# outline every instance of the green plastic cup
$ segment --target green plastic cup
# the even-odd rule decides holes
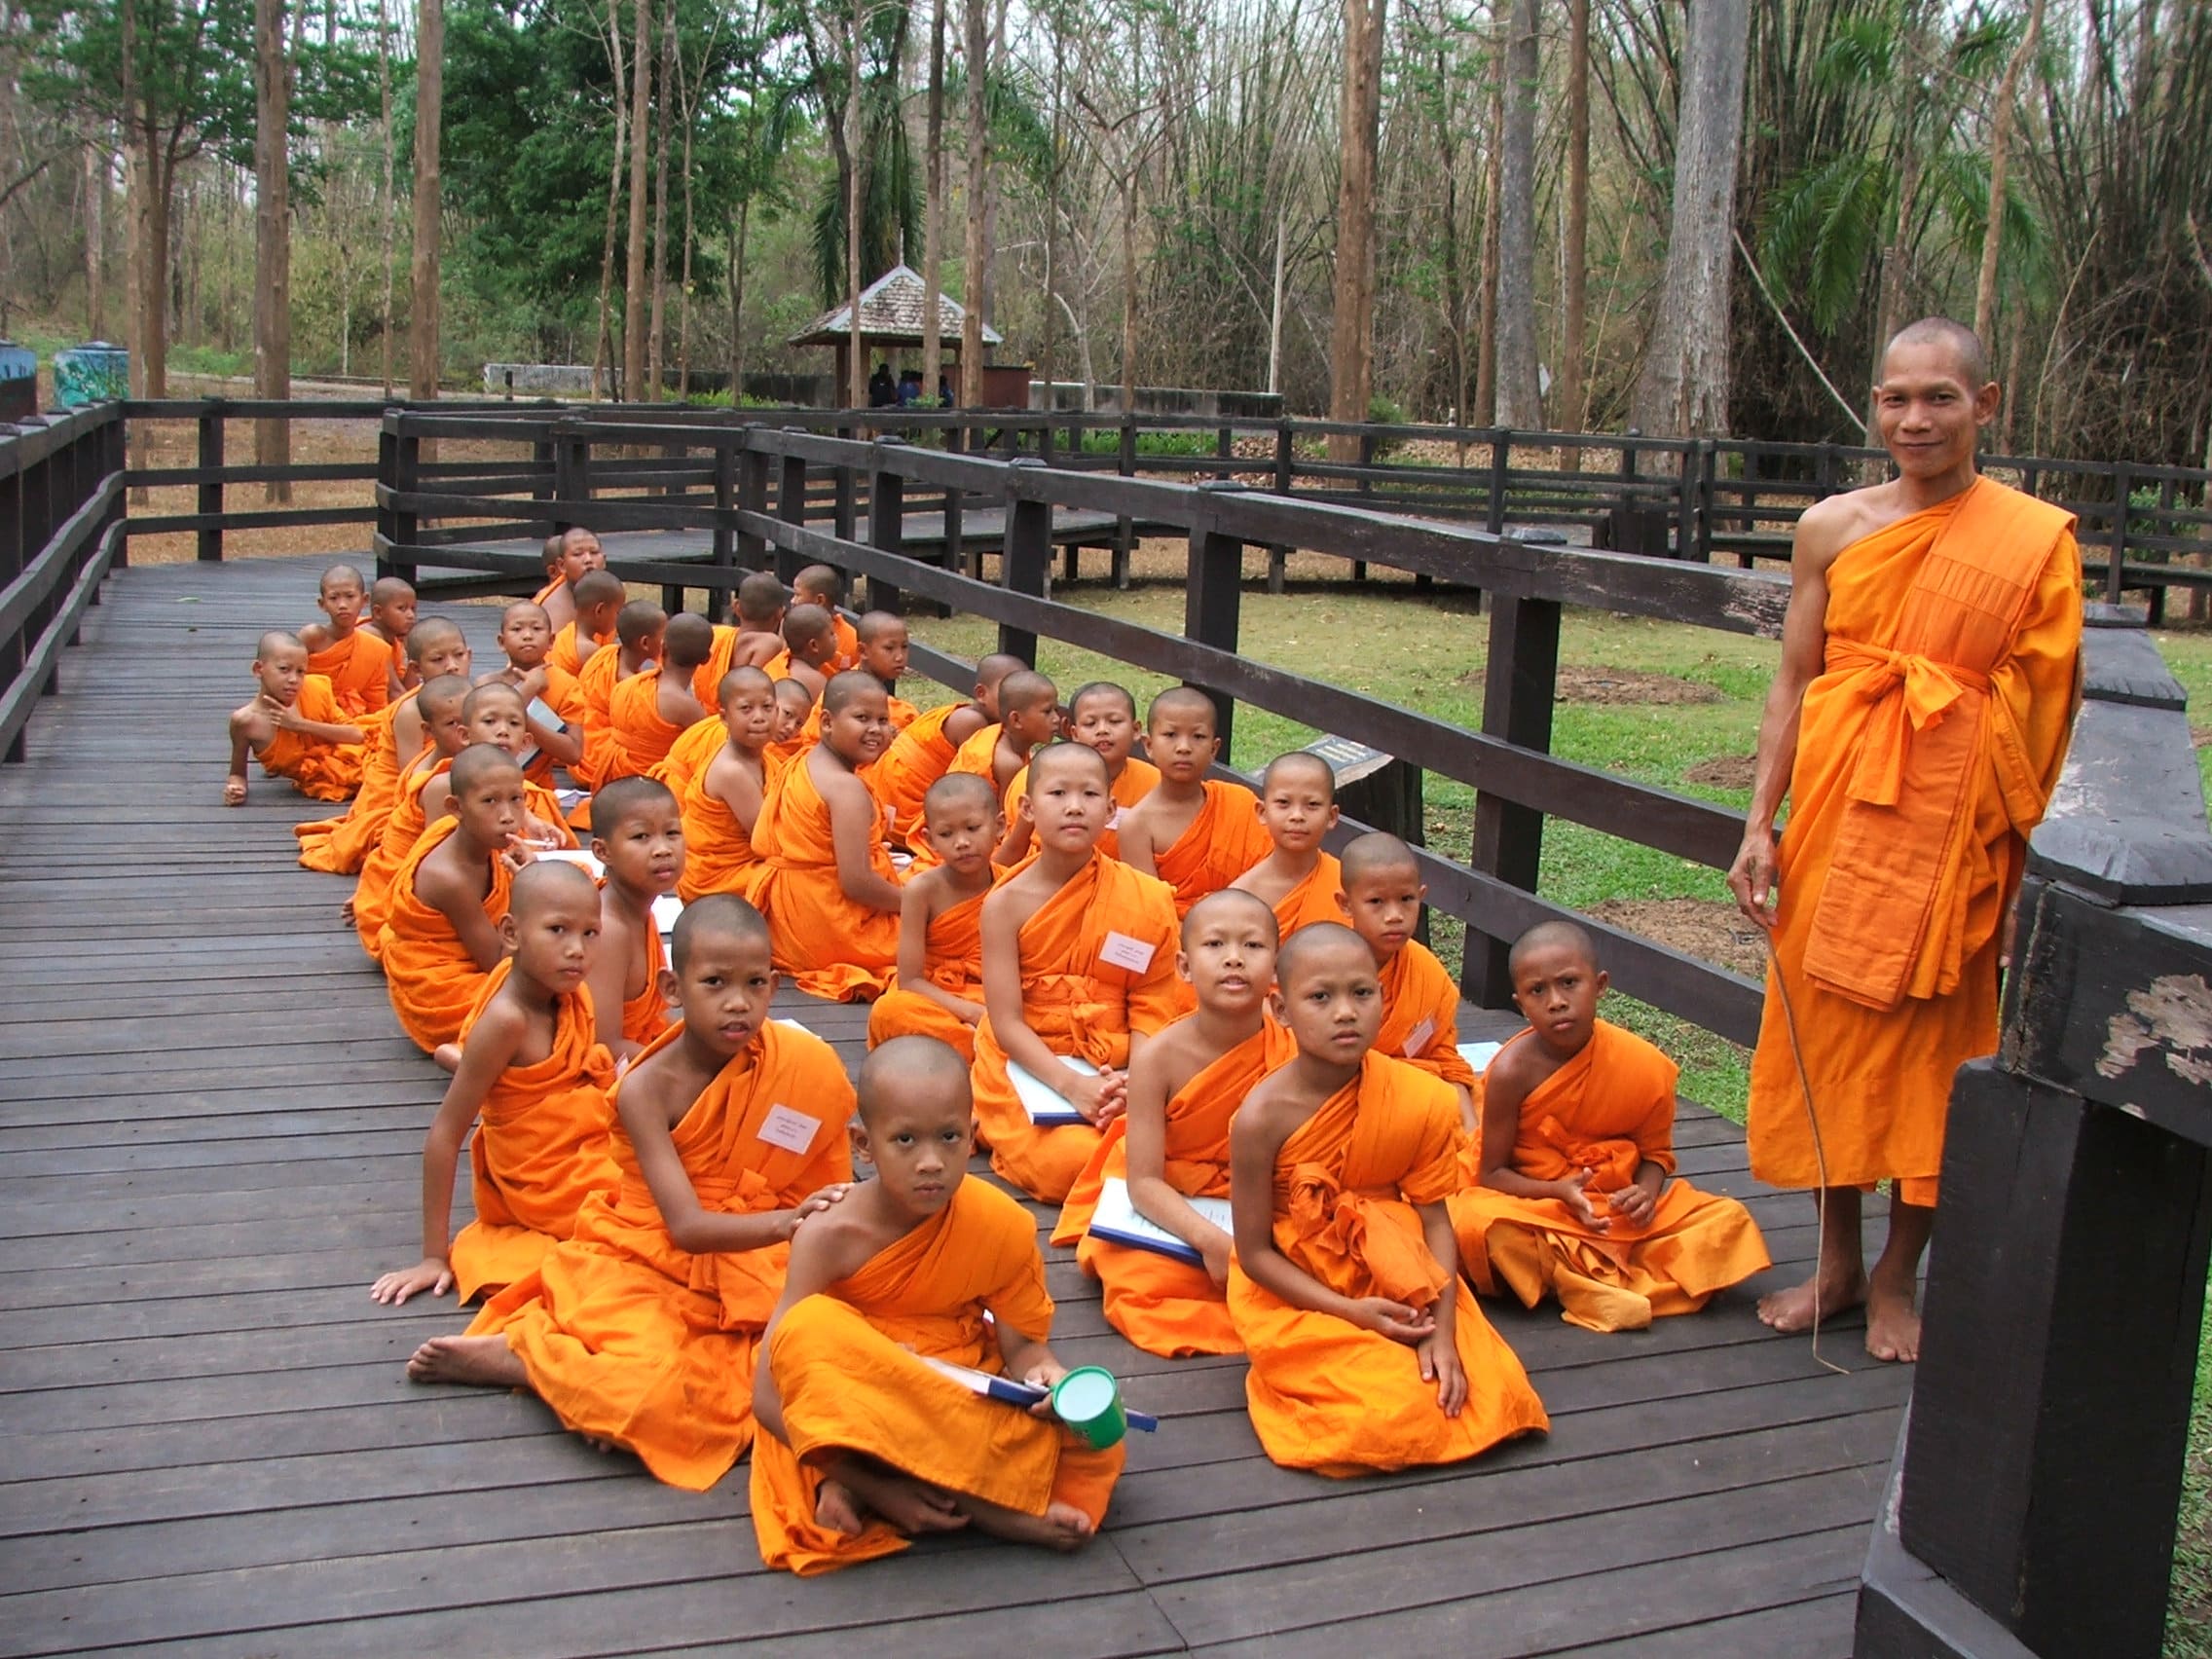
[[[1097,1366],[1085,1366],[1067,1372],[1051,1392],[1054,1414],[1093,1450],[1106,1450],[1120,1443],[1127,1433],[1128,1421],[1114,1375]]]

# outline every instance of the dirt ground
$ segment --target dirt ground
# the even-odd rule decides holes
[[[1720,965],[1753,979],[1763,978],[1766,955],[1764,938],[1759,929],[1741,915],[1732,903],[1685,898],[1659,900],[1605,900],[1592,906],[1589,912],[1594,917],[1659,941],[1682,953]]]
[[[1600,705],[1673,705],[1719,703],[1725,694],[1715,686],[1664,674],[1579,665],[1562,665],[1557,676],[1558,695],[1562,700]]]
[[[1730,789],[1751,789],[1754,781],[1755,756],[1751,755],[1726,755],[1697,763],[1685,771],[1686,781],[1711,787]]]

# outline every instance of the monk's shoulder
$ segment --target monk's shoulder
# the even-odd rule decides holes
[[[1809,505],[1798,520],[1793,540],[1793,557],[1824,565],[1846,547],[1874,531],[1896,516],[1892,486],[1883,483],[1826,497]]]
[[[1491,1060],[1483,1074],[1485,1088],[1494,1095],[1509,1091],[1516,1099],[1525,1096],[1557,1067],[1533,1036],[1523,1035],[1518,1041],[1508,1041]]]
[[[1640,1034],[1602,1018],[1597,1021],[1593,1042],[1599,1045],[1598,1060],[1606,1065],[1632,1072],[1672,1093],[1679,1071],[1677,1064],[1662,1049]]]

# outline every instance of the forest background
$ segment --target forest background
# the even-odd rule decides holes
[[[0,327],[42,345],[105,334],[129,341],[139,389],[161,394],[170,368],[252,374],[264,395],[282,395],[292,374],[362,376],[426,392],[474,384],[485,360],[594,362],[632,395],[694,396],[705,376],[824,366],[784,344],[791,332],[903,258],[1007,333],[1001,356],[1066,383],[1279,389],[1290,412],[1552,427],[1856,439],[1878,340],[1931,310],[1976,321],[2008,391],[2001,449],[2200,465],[2212,450],[2212,2],[2197,0],[0,0]]]

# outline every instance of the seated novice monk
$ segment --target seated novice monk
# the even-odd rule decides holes
[[[610,756],[597,777],[602,786],[615,779],[642,775],[666,756],[676,740],[706,714],[691,689],[690,680],[712,650],[713,627],[703,616],[683,611],[667,620],[656,661],[612,687],[608,702],[608,725],[612,735]]]
[[[460,1062],[425,1138],[424,1158],[424,1256],[418,1266],[382,1274],[370,1288],[374,1301],[401,1306],[419,1292],[442,1295],[457,1286],[463,1303],[535,1272],[549,1247],[570,1237],[584,1199],[620,1183],[609,1148],[613,1059],[599,1040],[586,977],[598,943],[600,897],[588,875],[574,866],[537,862],[517,872],[499,934],[508,954],[494,970],[461,1030]],[[452,1189],[461,1147],[472,1124],[479,1125],[470,1150],[474,1218],[456,1237],[450,1235]]]
[[[1514,944],[1509,962],[1516,1003],[1531,1024],[1506,1044],[1483,1075],[1481,1181],[1450,1198],[1450,1211],[1467,1275],[1484,1294],[1512,1293],[1531,1309],[1548,1293],[1558,1297],[1567,1322],[1596,1331],[1644,1329],[1655,1316],[1697,1311],[1714,1294],[1766,1269],[1771,1262],[1754,1220],[1734,1198],[1702,1194],[1673,1175],[1677,1067],[1649,1042],[1596,1016],[1607,981],[1588,934],[1567,922],[1532,927]]]
[[[372,959],[379,953],[382,925],[388,911],[392,879],[429,824],[422,803],[424,790],[470,742],[468,721],[463,711],[472,688],[461,676],[443,676],[425,682],[416,698],[429,742],[400,768],[389,806],[363,860],[355,889],[345,909]]]
[[[519,689],[495,679],[472,688],[462,702],[461,711],[469,744],[488,744],[504,752],[522,767],[530,748],[530,719]],[[549,789],[529,781],[526,773],[523,822],[518,832],[525,843],[536,849],[576,848],[576,839],[564,819],[557,796]],[[434,765],[415,794],[423,824],[434,823],[443,813],[453,786],[449,773]],[[395,806],[394,825],[404,822]]]
[[[875,1051],[862,1067],[852,1154],[877,1172],[799,1230],[755,1376],[755,1410],[761,1431],[754,1442],[750,1504],[764,1564],[809,1575],[903,1550],[915,1534],[965,1529],[1064,1551],[1083,1545],[1102,1523],[1126,1449],[1090,1450],[1041,1405],[1026,1412],[979,1394],[931,1366],[934,1359],[1050,1386],[1067,1373],[1048,1346],[1053,1311],[1032,1220],[1016,1201],[965,1172],[975,1136],[967,1078],[956,1054],[924,1037],[904,1037]]]
[[[1459,1121],[1450,1089],[1440,1080],[1372,1049],[1382,1004],[1369,947],[1341,924],[1320,923],[1282,941],[1271,1010],[1295,1041],[1297,1054],[1254,1088],[1230,1125],[1235,1255],[1227,1292],[1232,1318],[1252,1361],[1245,1387],[1251,1419],[1266,1452],[1276,1463],[1335,1475],[1462,1460],[1510,1436],[1550,1426],[1519,1360],[1489,1324],[1459,1275],[1447,1197],[1459,1184]]]
[[[400,690],[391,643],[360,626],[368,596],[359,571],[348,565],[334,565],[322,574],[316,602],[326,620],[301,628],[299,639],[309,652],[308,672],[327,678],[339,708],[350,716],[364,716],[384,707]]]
[[[834,677],[823,697],[827,717],[820,742],[772,776],[751,838],[762,861],[748,876],[747,897],[769,921],[777,968],[808,994],[843,1001],[874,997],[888,987],[898,956],[901,891],[884,840],[882,815],[856,772],[881,753],[890,736],[886,701],[880,682],[858,671]]]
[[[659,659],[668,617],[658,605],[644,600],[624,605],[616,618],[617,647],[595,652],[578,676],[579,694],[584,706],[585,751],[583,759],[570,768],[573,776],[593,787],[621,774],[615,770],[619,747],[611,717],[611,698],[618,684],[640,675]]]
[[[548,1250],[538,1271],[494,1297],[463,1336],[431,1339],[408,1364],[412,1379],[532,1389],[572,1432],[633,1450],[659,1480],[695,1492],[713,1487],[753,1440],[753,1375],[758,1340],[784,1282],[789,1241],[803,1220],[841,1198],[851,1172],[845,1127],[855,1100],[841,1061],[823,1040],[768,1017],[775,983],[765,923],[738,899],[715,895],[687,907],[675,929],[672,963],[683,1016],[624,1073],[614,1088],[616,1189],[585,1200],[571,1240]]]
[[[1134,698],[1124,686],[1099,681],[1081,687],[1068,705],[1069,739],[1095,749],[1107,761],[1115,808],[1098,845],[1108,857],[1119,857],[1118,824],[1123,814],[1136,805],[1159,784],[1160,772],[1148,762],[1131,757],[1138,733]],[[1030,827],[1019,820],[1016,804],[1028,786],[1026,765],[1004,791],[1010,825],[994,861],[1012,866],[1026,857],[1031,843]]]
[[[598,1011],[600,1039],[618,1059],[626,1059],[650,1044],[670,1024],[663,972],[666,962],[652,903],[677,889],[685,860],[682,823],[676,799],[665,786],[645,778],[629,778],[608,786],[592,797],[592,852],[603,866],[604,880],[599,955],[589,980]]]
[[[897,682],[906,674],[910,645],[908,630],[903,619],[890,612],[872,611],[862,614],[857,627],[860,654],[859,671],[867,673],[884,686],[894,736],[915,720],[919,711],[896,694]],[[822,715],[818,705],[810,716],[811,735],[818,737]]]
[[[990,855],[1003,830],[996,796],[985,780],[970,774],[950,774],[933,785],[924,799],[925,830],[939,863],[906,882],[902,892],[897,982],[871,1008],[868,1030],[870,1048],[905,1034],[935,1037],[972,1061],[974,1028],[982,1016],[980,908],[996,878]]]
[[[1005,678],[1025,668],[1019,657],[995,653],[978,661],[973,700],[945,704],[922,713],[899,733],[882,757],[867,770],[866,781],[886,812],[887,831],[894,845],[908,846],[921,828],[923,799],[930,786],[947,773],[958,751],[976,733],[999,721],[998,690]]]
[[[605,571],[606,557],[596,534],[580,527],[572,527],[547,539],[547,582],[534,598],[534,602],[544,607],[555,631],[576,621],[584,603],[577,586],[588,573]]]
[[[394,575],[377,578],[370,587],[368,600],[369,617],[359,625],[370,634],[385,641],[392,649],[392,670],[395,682],[403,690],[418,687],[423,677],[419,665],[410,652],[410,637],[416,624],[418,597],[411,583]]]
[[[602,569],[590,572],[574,585],[575,616],[566,623],[556,623],[547,661],[571,678],[580,678],[582,667],[595,653],[616,642],[616,619],[626,600],[626,590],[621,580]]]
[[[309,652],[295,637],[279,631],[261,636],[252,669],[258,686],[254,698],[229,716],[231,757],[223,797],[226,805],[242,805],[247,797],[247,756],[259,758],[266,775],[289,779],[301,793],[317,800],[344,801],[355,792],[361,779],[363,731],[336,705],[328,681],[308,671]]]
[[[1242,785],[1209,778],[1206,773],[1220,754],[1216,707],[1205,693],[1191,687],[1172,687],[1154,699],[1148,716],[1147,752],[1161,773],[1161,784],[1135,808],[1124,814],[1120,829],[1122,859],[1139,871],[1157,875],[1172,887],[1179,916],[1200,898],[1228,886],[1273,851],[1273,843],[1259,820],[1257,797]]]
[[[1177,969],[1198,996],[1198,1011],[1168,1025],[1142,1048],[1129,1066],[1126,1113],[1108,1125],[1097,1152],[1077,1179],[1051,1237],[1054,1244],[1077,1244],[1079,1264],[1102,1283],[1104,1313],[1114,1328],[1138,1346],[1166,1357],[1242,1351],[1226,1302],[1232,1236],[1191,1206],[1189,1198],[1228,1198],[1230,1189],[1229,1123],[1259,1079],[1289,1056],[1289,1039],[1264,1015],[1272,982],[1277,938],[1273,912],[1253,895],[1228,890],[1200,901],[1183,921]],[[1088,1234],[1105,1180],[1123,1178],[1134,1209],[1200,1253],[1201,1266]]]
[[[985,778],[1018,819],[1018,797],[1009,793],[1013,781],[1026,770],[1033,752],[1056,738],[1059,730],[1058,692],[1048,677],[1024,668],[1007,676],[999,685],[1000,722],[977,730],[957,752],[945,775],[974,774]],[[913,847],[913,870],[927,869],[935,863],[936,853],[926,842]]]
[[[382,837],[397,796],[401,772],[429,743],[420,700],[421,685],[448,676],[462,677],[462,689],[452,693],[452,707],[457,718],[470,661],[469,647],[457,625],[441,618],[430,618],[412,630],[416,664],[423,682],[360,723],[364,736],[361,784],[344,816],[295,826],[302,867],[342,874],[357,874]]]
[[[1256,895],[1273,906],[1283,939],[1313,921],[1342,921],[1339,900],[1342,884],[1340,861],[1322,850],[1322,837],[1339,822],[1332,768],[1320,757],[1302,751],[1276,757],[1264,772],[1258,812],[1272,844],[1272,851],[1232,884]]]
[[[682,786],[670,785],[679,794],[685,852],[677,893],[686,904],[709,893],[738,892],[760,860],[751,838],[763,803],[767,780],[763,755],[774,732],[777,714],[773,684],[758,668],[740,667],[724,676],[719,691],[721,718],[713,723],[723,739],[710,759],[691,771]]]
[[[775,734],[763,756],[764,764],[771,779],[786,765],[811,749],[819,738],[819,727],[812,738],[805,735],[805,728],[814,712],[815,705],[804,684],[793,679],[772,681],[777,706]]]
[[[861,642],[856,628],[839,613],[846,595],[846,578],[833,567],[819,564],[803,568],[795,576],[793,585],[794,604],[818,607],[830,616],[835,644],[834,655],[826,671],[831,673],[849,671],[860,666]]]
[[[1411,849],[1395,835],[1378,831],[1359,836],[1346,845],[1341,866],[1339,902],[1351,929],[1367,943],[1375,960],[1385,1007],[1375,1047],[1433,1074],[1454,1088],[1469,1140],[1462,1172],[1472,1182],[1481,1127],[1473,1100],[1476,1073],[1457,1048],[1458,986],[1434,954],[1414,938],[1426,891]]]
[[[736,667],[761,667],[781,653],[784,647],[781,630],[791,597],[781,581],[770,571],[755,571],[743,578],[736,592],[734,606],[736,625],[732,635],[717,630],[717,649],[694,682],[694,691],[711,712],[717,712],[712,696],[728,671]],[[707,670],[720,668],[709,679]]]
[[[1025,867],[1009,875],[982,903],[981,943],[985,1015],[976,1032],[974,1076],[977,1114],[999,1173],[1044,1202],[1060,1202],[1097,1148],[1101,1132],[1125,1107],[1126,1068],[1149,1037],[1192,1006],[1174,974],[1175,925],[1171,900],[1163,885],[1097,853],[1096,842],[1112,807],[1104,760],[1086,745],[1054,744],[1039,752],[1020,809],[1034,825],[1038,853]],[[1072,1104],[1082,1123],[1042,1127],[1033,1123],[1011,1079],[1015,1063]]]
[[[576,679],[548,660],[553,636],[543,607],[528,601],[511,604],[504,609],[498,640],[507,665],[493,678],[514,687],[525,702],[531,752],[525,761],[525,775],[535,784],[550,785],[555,766],[571,767],[583,754],[583,704]],[[551,712],[553,719],[548,720],[537,705]]]
[[[498,925],[505,914],[513,875],[532,856],[519,835],[526,819],[522,772],[508,754],[486,743],[463,750],[452,762],[449,812],[431,825],[392,879],[389,908],[380,934],[378,953],[393,1009],[404,1031],[427,1053],[454,1043],[504,948]]]
[[[773,681],[793,680],[808,692],[810,706],[821,699],[830,676],[838,671],[833,666],[836,649],[832,613],[813,605],[793,604],[786,612],[782,633],[786,648],[763,666]]]

